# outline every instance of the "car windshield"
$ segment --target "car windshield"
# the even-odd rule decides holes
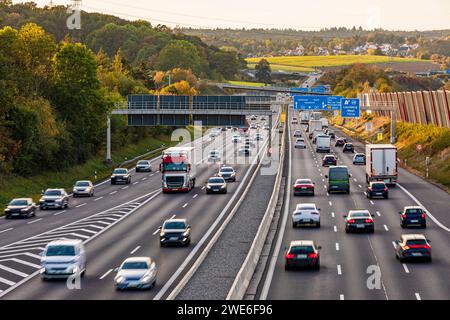
[[[49,190],[45,192],[45,195],[48,196],[59,196],[61,195],[61,191],[57,190]]]
[[[127,170],[125,169],[115,169],[114,172],[114,174],[126,174],[127,172]]]
[[[297,179],[296,184],[312,184],[312,181],[311,180],[303,179],[302,180],[298,180]]]
[[[356,155],[355,158],[358,159],[364,159],[365,156],[363,155]]]
[[[370,217],[370,214],[367,212],[352,212],[354,213],[350,213],[349,216],[351,218],[366,217]]]
[[[412,214],[410,215],[422,214],[423,212],[422,210],[418,208],[413,208],[415,209],[407,209],[406,212],[407,215]]]
[[[231,168],[223,168],[222,167],[221,172],[233,172],[233,169]]]
[[[413,240],[407,240],[406,244],[409,245],[423,245],[427,244],[425,239],[415,239]]]
[[[224,180],[220,178],[210,178],[208,182],[209,183],[224,183]]]
[[[378,189],[376,190],[383,189],[385,188],[385,184],[381,183],[376,183],[372,184],[372,189]]]
[[[316,210],[316,208],[312,206],[306,206],[304,207],[299,207],[298,210],[306,210],[310,211],[312,210]]]
[[[148,161],[140,161],[139,160],[138,165],[148,165],[149,164]]]
[[[290,253],[295,254],[304,254],[313,253],[314,251],[314,249],[310,246],[295,246],[290,248]]]
[[[14,206],[27,206],[28,204],[27,200],[14,200],[12,201],[11,201],[9,205]]]
[[[333,160],[336,158],[333,156],[326,156],[325,159],[328,160]]]
[[[148,267],[147,263],[142,261],[142,262],[137,261],[135,262],[125,262],[122,267],[123,270],[143,270],[148,269]]]
[[[77,182],[76,185],[78,187],[85,187],[89,186],[89,182],[85,181],[79,181],[81,182]]]
[[[46,256],[75,256],[75,248],[74,246],[64,245],[56,245],[52,246],[49,246],[47,249]]]
[[[164,229],[185,229],[186,227],[185,223],[183,222],[166,222],[164,225]]]

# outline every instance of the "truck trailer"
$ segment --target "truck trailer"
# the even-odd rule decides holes
[[[389,144],[366,144],[366,179],[367,183],[374,181],[382,181],[387,184],[395,187],[398,180],[397,154],[397,150],[396,146]]]

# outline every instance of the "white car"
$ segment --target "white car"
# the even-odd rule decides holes
[[[92,182],[88,180],[83,180],[85,181],[77,181],[74,186],[73,189],[73,197],[85,196],[92,197],[94,196],[94,186]]]
[[[209,153],[208,157],[208,161],[210,162],[214,162],[222,160],[221,159],[220,152],[217,150],[211,150]]]
[[[294,137],[301,137],[302,135],[301,131],[299,130],[295,130],[294,133]]]
[[[313,226],[320,228],[320,209],[318,209],[314,203],[304,203],[302,204],[298,204],[292,215],[292,222],[293,228],[304,225]]]
[[[298,122],[297,118],[294,117],[292,120],[292,124],[298,124]]]
[[[73,240],[68,239],[64,240],[56,240],[47,244],[41,257],[41,274],[44,280],[46,279],[59,278],[67,278],[74,275],[84,275],[86,268],[86,255],[84,246],[81,240]]]
[[[130,289],[149,289],[153,288],[156,284],[157,268],[156,263],[149,257],[133,257],[125,260],[121,265],[114,279],[115,286],[117,290]]]
[[[306,144],[304,139],[302,138],[298,138],[300,139],[297,139],[294,146],[295,148],[306,149]]]

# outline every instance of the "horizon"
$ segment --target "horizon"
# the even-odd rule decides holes
[[[136,0],[134,4],[126,6],[114,0],[91,0],[82,2],[81,9],[87,12],[96,12],[112,15],[128,20],[143,20],[148,21],[153,25],[163,24],[172,27],[199,29],[263,29],[268,30],[273,29],[284,30],[289,29],[299,31],[320,31],[324,29],[345,27],[349,29],[362,27],[363,31],[374,31],[380,28],[384,31],[411,32],[441,31],[450,30],[450,21],[448,13],[450,9],[450,2],[446,0],[430,0],[426,8],[421,7],[419,0],[393,2],[385,0],[381,0],[376,4],[370,3],[374,0],[361,0],[357,8],[353,5],[351,0],[341,0],[338,6],[330,0],[324,0],[317,3],[308,3],[308,11],[304,12],[295,10],[304,7],[303,1],[286,0],[277,7],[267,10],[264,4],[269,4],[268,0],[258,0],[258,7],[252,6],[257,2],[253,0],[242,3],[236,0],[230,0],[227,4],[209,0],[198,0],[191,4],[180,0],[173,0],[169,3],[152,3],[151,6],[143,0]],[[67,0],[52,0],[54,5],[70,5],[71,1]],[[49,5],[50,0],[34,0],[39,7]],[[289,4],[296,9],[288,11],[284,10]],[[31,1],[13,1],[14,4]],[[241,6],[239,10],[234,9],[234,5]],[[252,12],[253,16],[249,19],[248,12]],[[397,12],[403,12],[402,16],[398,16]]]

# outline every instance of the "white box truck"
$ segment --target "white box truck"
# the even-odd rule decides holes
[[[320,120],[322,117],[322,113],[320,112],[313,112],[311,118],[313,120]]]
[[[394,186],[396,185],[398,179],[397,156],[397,150],[396,146],[389,144],[366,144],[366,179],[367,183],[374,181],[383,181],[387,184]]]
[[[301,124],[307,125],[309,123],[310,117],[310,112],[308,111],[304,111],[300,112],[300,114]]]
[[[323,134],[320,134],[316,136],[316,152],[320,153],[322,152],[329,153],[331,150],[331,137],[327,135]]]
[[[322,121],[322,127],[324,128],[328,128],[329,124],[329,122],[327,118],[323,118],[319,119]]]
[[[322,128],[322,122],[319,120],[315,120],[311,119],[309,122],[308,131],[311,135],[315,130],[321,130]]]

